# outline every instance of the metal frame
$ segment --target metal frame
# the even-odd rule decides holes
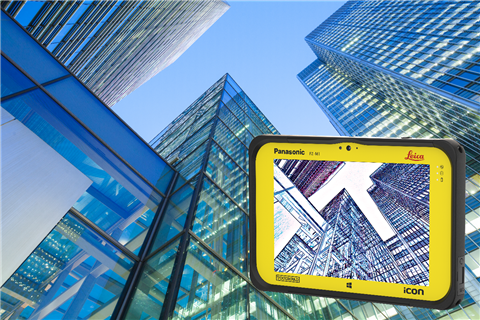
[[[107,144],[95,133],[79,119],[67,108],[61,103],[40,84],[9,57],[2,51],[0,50],[1,55],[22,73],[31,81],[37,86],[33,89],[40,89],[44,93],[63,109],[68,114],[84,128],[88,132],[104,146],[108,150],[114,155],[122,162],[157,193],[163,197],[166,195],[162,192],[141,174],[121,156]],[[171,167],[169,163],[162,158],[162,159],[167,165]],[[176,170],[172,168],[173,172],[176,172]]]
[[[198,202],[200,193],[202,189],[205,175],[205,171],[207,166],[211,148],[213,142],[213,138],[218,121],[218,117],[220,110],[220,104],[218,104],[211,130],[207,141],[206,152],[205,152],[203,161],[191,201],[184,228],[184,233],[181,238],[176,258],[174,263],[172,275],[170,279],[166,294],[166,298],[164,302],[160,319],[166,319],[173,316],[182,276],[185,265],[188,247],[190,240],[190,233],[186,231],[191,229],[195,216],[195,212]]]
[[[108,110],[124,125],[141,141],[147,146],[156,154],[173,170],[175,170],[171,164],[167,161],[159,154],[137,133],[117,114],[107,105],[88,87],[72,72],[60,61],[48,50],[34,37],[17,21],[2,7],[2,11],[6,14],[23,30],[40,46],[58,63],[73,77],[91,94],[100,102],[104,105],[107,110]],[[34,81],[34,83],[38,85],[38,82]],[[22,70],[21,70],[24,74],[26,73]],[[18,67],[15,63],[14,66]],[[8,61],[11,62],[11,60]]]
[[[139,254],[139,259],[132,270],[126,283],[123,291],[119,298],[119,301],[115,307],[111,317],[113,319],[124,319],[126,316],[131,302],[134,296],[135,290],[141,277],[141,273],[143,270],[145,264],[152,255],[169,245],[179,237],[174,237],[164,245],[150,255],[147,254],[151,249],[152,244],[157,232],[158,227],[160,224],[163,217],[174,186],[177,180],[179,175],[175,170],[175,174],[171,181],[167,191],[167,195],[164,199],[162,204],[158,206],[157,211],[148,231],[142,247]]]

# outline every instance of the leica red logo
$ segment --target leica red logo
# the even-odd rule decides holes
[[[405,158],[406,160],[419,161],[423,161],[424,159],[424,155],[418,155],[411,150],[410,150],[406,158]]]

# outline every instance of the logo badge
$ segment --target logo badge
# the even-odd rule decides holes
[[[278,281],[289,282],[300,283],[300,277],[298,276],[280,275],[278,273],[276,276],[276,280]]]
[[[274,148],[274,154],[278,154],[293,155],[305,155],[305,151],[301,149],[299,150],[283,150],[276,148]]]
[[[423,161],[424,159],[424,155],[418,155],[411,150],[410,150],[406,158],[404,159],[406,160],[419,161]]]
[[[415,289],[415,288],[413,289],[404,287],[404,293],[408,294],[419,295],[424,295],[424,290],[422,289]]]

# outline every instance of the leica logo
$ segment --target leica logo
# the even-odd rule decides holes
[[[418,155],[411,150],[410,150],[406,158],[404,159],[406,160],[419,161],[423,161],[424,159],[424,155]]]

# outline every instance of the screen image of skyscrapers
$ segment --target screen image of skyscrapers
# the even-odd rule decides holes
[[[307,198],[314,201],[312,195],[302,190],[309,190],[301,177],[308,176],[319,192],[324,188],[332,188],[332,184],[342,184],[335,176],[348,166],[356,165],[355,163],[297,160],[275,160],[274,224],[275,228],[275,260],[274,267],[276,272],[316,275],[320,276],[428,286],[429,276],[429,202],[429,166],[414,164],[381,164],[369,177],[371,184],[364,192],[372,198],[382,215],[376,218],[385,220],[393,231],[387,235],[380,235],[347,190],[358,193],[357,186],[345,184],[323,208],[316,208]],[[360,175],[355,179],[361,179],[362,172],[355,170]],[[369,210],[368,204],[363,204],[365,210]],[[369,219],[375,219],[372,214]],[[322,197],[328,194],[323,192]]]

